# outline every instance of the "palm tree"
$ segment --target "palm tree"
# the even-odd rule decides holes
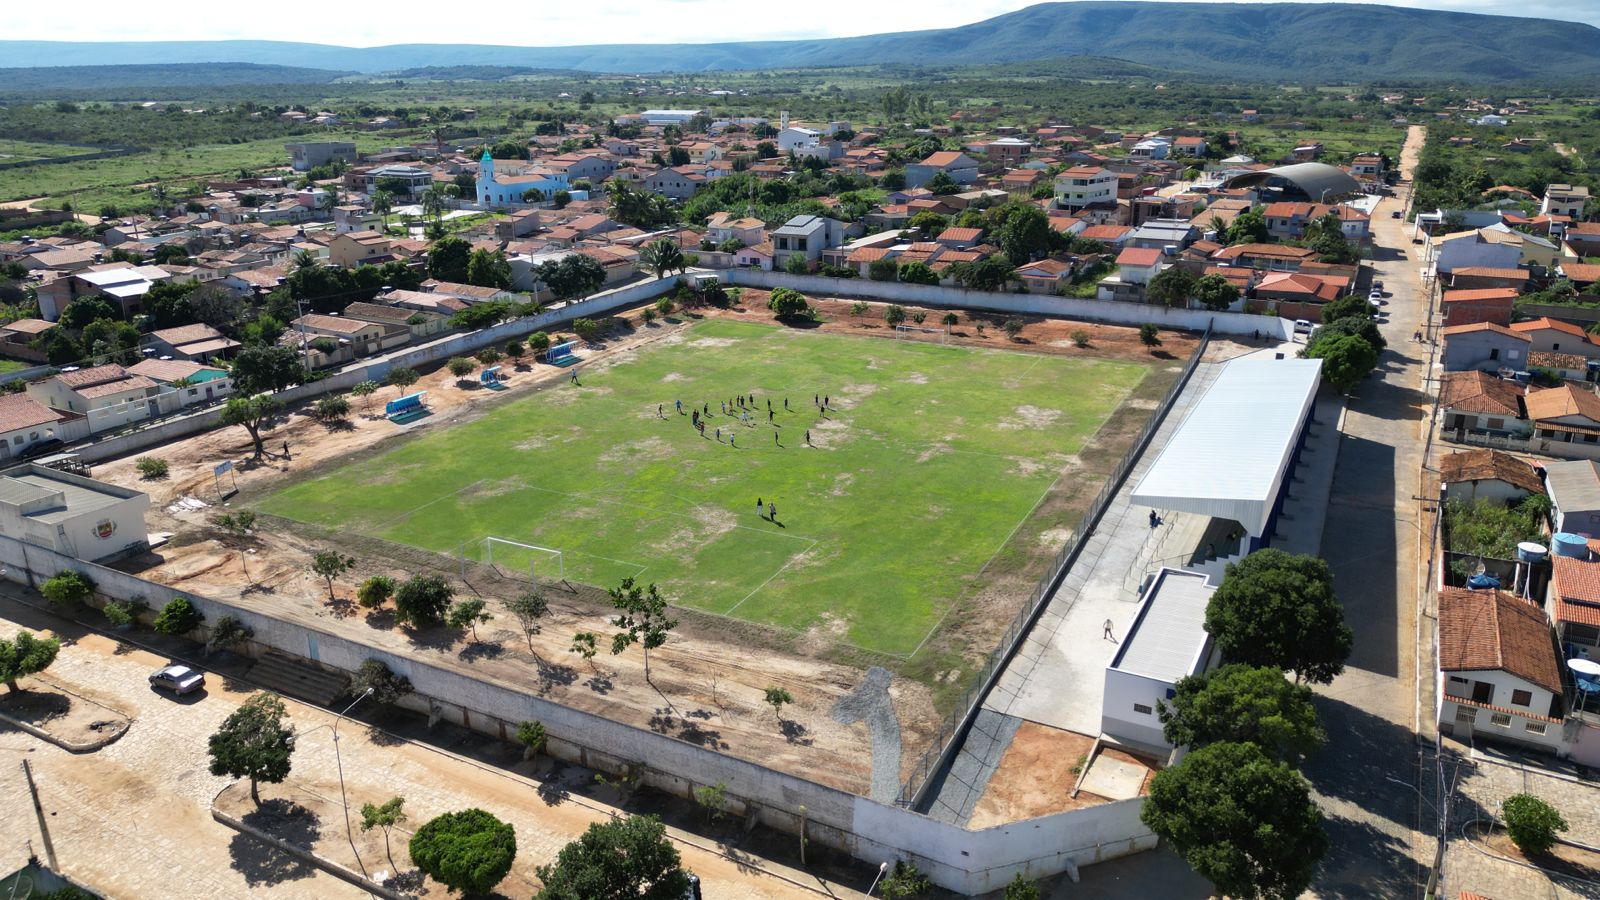
[[[614,178],[606,183],[606,191],[610,202],[609,213],[610,217],[625,224],[634,224],[639,221],[638,215],[642,206],[643,196],[622,178]]]
[[[300,270],[314,268],[319,265],[320,260],[316,254],[308,250],[302,250],[295,255],[294,259],[295,269]]]
[[[671,198],[658,194],[652,194],[647,197],[642,215],[651,227],[677,222],[679,216],[678,208]]]
[[[334,207],[338,205],[338,190],[336,185],[330,185],[325,187],[323,196],[318,200],[318,204],[320,211],[326,213],[331,217]]]
[[[162,184],[157,183],[151,189],[150,193],[158,215],[165,215],[168,195]]]
[[[437,222],[442,218],[446,203],[446,195],[439,187],[429,187],[424,193],[421,199],[421,207],[425,216],[430,216]]]
[[[379,189],[373,192],[370,199],[371,207],[373,211],[381,216],[384,230],[387,230],[387,217],[392,213],[394,205],[394,197],[389,191]]]
[[[667,273],[675,270],[682,271],[687,265],[680,247],[673,241],[668,239],[660,239],[648,245],[640,255],[641,262],[654,273],[659,280]]]

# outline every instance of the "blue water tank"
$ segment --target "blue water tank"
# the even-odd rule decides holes
[[[1534,542],[1522,542],[1517,545],[1517,557],[1520,561],[1535,564],[1546,562],[1549,552],[1545,546]]]
[[[1562,532],[1553,535],[1553,547],[1555,555],[1569,558],[1584,559],[1588,557],[1588,542],[1584,535]]]

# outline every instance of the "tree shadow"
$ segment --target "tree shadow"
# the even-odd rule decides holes
[[[546,663],[541,660],[538,664],[539,678],[538,694],[543,695],[557,687],[567,687],[575,682],[578,674],[576,670],[568,666]]]
[[[471,662],[481,659],[496,659],[504,654],[504,648],[501,644],[476,641],[470,641],[464,646],[457,656],[464,662]]]
[[[250,886],[272,885],[313,876],[317,870],[299,858],[277,850],[243,833],[234,836],[229,845],[232,867],[243,875]],[[320,820],[311,810],[287,800],[269,799],[262,802],[259,807],[240,817],[244,824],[293,845],[310,848],[320,835]]]
[[[420,629],[413,626],[407,625],[400,628],[414,646],[421,648],[444,651],[452,648],[460,640],[461,636],[459,632],[446,628],[441,625]]]
[[[390,608],[381,608],[367,612],[365,622],[369,627],[377,629],[393,629],[396,623],[394,610]]]
[[[811,746],[814,742],[812,738],[808,737],[808,729],[802,724],[793,720],[780,720],[780,732],[787,743],[803,746]]]
[[[70,697],[60,693],[23,688],[0,695],[0,709],[15,718],[37,726],[66,715],[71,708]]]
[[[335,619],[344,619],[353,617],[358,614],[359,608],[355,601],[349,598],[340,598],[336,597],[324,602],[324,605]]]
[[[558,806],[570,798],[571,794],[565,785],[567,768],[564,764],[556,763],[544,779],[540,781],[536,792],[539,797],[547,806],[552,807]]]
[[[595,692],[603,695],[608,694],[614,687],[614,683],[609,676],[597,672],[584,682],[584,685],[588,687]]]
[[[1406,841],[1386,833],[1370,823],[1339,817],[1324,816],[1324,822],[1329,838],[1330,851],[1322,861],[1313,877],[1312,887],[1318,897],[1357,900],[1374,897],[1404,897],[1414,895],[1419,869]]]

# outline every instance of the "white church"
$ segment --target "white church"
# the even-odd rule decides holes
[[[566,174],[542,168],[535,168],[518,174],[496,175],[495,162],[486,148],[480,160],[477,184],[478,204],[484,208],[532,205],[535,201],[524,200],[529,191],[539,190],[542,200],[549,200],[557,190],[570,190]]]

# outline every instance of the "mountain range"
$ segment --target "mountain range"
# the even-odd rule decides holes
[[[408,44],[361,48],[274,41],[62,42],[0,40],[0,58],[9,67],[237,63],[381,74],[430,66],[509,66],[619,73],[688,72],[898,63],[976,65],[1082,55],[1117,58],[1165,71],[1238,80],[1345,82],[1389,79],[1495,81],[1600,77],[1600,29],[1581,23],[1343,3],[1172,3],[1086,0],[1042,4],[956,28],[813,40],[687,44],[626,44],[556,47],[522,47],[456,44]],[[0,69],[0,89],[8,85],[7,69]]]

